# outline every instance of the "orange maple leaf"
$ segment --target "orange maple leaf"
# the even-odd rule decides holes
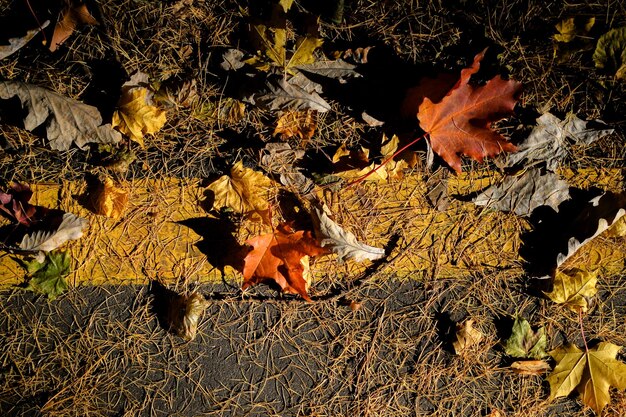
[[[245,256],[243,270],[244,281],[242,286],[244,290],[250,286],[263,282],[274,281],[284,292],[292,294],[300,294],[306,301],[311,301],[306,288],[306,282],[303,275],[305,266],[300,261],[305,255],[314,256],[329,253],[327,249],[321,247],[310,231],[292,231],[287,227],[280,227],[273,233],[258,236],[245,241],[254,248]]]
[[[521,92],[522,84],[512,80],[504,80],[498,75],[482,86],[473,86],[468,83],[471,76],[478,71],[486,50],[482,50],[474,59],[472,66],[461,71],[461,76],[457,83],[441,100],[436,102],[427,95],[419,106],[418,116],[421,128],[429,134],[433,150],[439,155],[457,172],[461,172],[461,160],[459,155],[466,155],[480,162],[486,157],[494,156],[503,151],[515,152],[517,148],[497,132],[491,129],[491,123],[499,120],[512,113]]]

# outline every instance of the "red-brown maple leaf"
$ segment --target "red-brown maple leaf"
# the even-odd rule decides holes
[[[284,293],[299,294],[307,301],[311,301],[306,288],[306,282],[303,276],[304,268],[300,260],[305,256],[315,256],[328,253],[327,249],[320,247],[310,231],[298,231],[290,233],[280,228],[273,233],[262,235],[250,239],[245,242],[254,248],[244,258],[243,274],[245,279],[241,289],[245,289],[260,282],[273,281],[280,286]]]
[[[10,187],[7,193],[0,192],[0,210],[4,211],[9,216],[13,218],[18,222],[28,227],[33,221],[38,210],[45,212],[44,208],[32,205],[29,202],[33,194],[33,192],[27,184],[13,183]]]
[[[480,162],[486,157],[494,156],[503,151],[513,152],[518,149],[497,132],[491,129],[491,123],[499,120],[512,113],[521,91],[521,83],[511,80],[505,80],[497,76],[481,86],[473,86],[468,83],[471,76],[478,71],[486,50],[476,55],[472,66],[461,71],[460,78],[454,87],[438,102],[426,96],[419,106],[418,116],[421,128],[429,134],[433,150],[439,155],[457,172],[461,172],[461,160],[459,155],[466,155]]]

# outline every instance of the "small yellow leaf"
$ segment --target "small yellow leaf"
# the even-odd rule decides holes
[[[593,297],[597,292],[596,283],[597,285],[597,278],[596,273],[574,268],[566,271],[557,270],[554,280],[553,287],[553,291],[544,294],[558,304],[563,304],[574,311],[579,311],[586,312],[588,308],[588,303],[587,299]]]
[[[205,309],[208,307],[209,303],[201,294],[195,292],[188,296],[184,295],[177,295],[172,299],[167,312],[167,317],[169,324],[171,330],[179,336],[188,341],[195,339],[197,332],[198,323]]]
[[[280,135],[283,140],[296,136],[305,142],[312,138],[318,123],[316,119],[317,112],[312,110],[307,111],[288,111],[283,113],[279,118],[274,132],[274,136]]]
[[[456,341],[452,343],[456,354],[460,354],[467,349],[478,344],[484,336],[481,332],[473,327],[474,321],[473,319],[469,319],[463,324],[457,324],[456,329]]]
[[[560,347],[550,352],[557,364],[554,370],[547,378],[550,385],[550,399],[567,396],[575,389],[580,393],[583,403],[592,408],[598,416],[610,401],[609,387],[613,386],[621,390],[626,389],[626,365],[615,358],[622,347],[606,342],[602,342],[585,353],[572,344]]]
[[[554,39],[558,42],[567,43],[580,36],[587,36],[595,23],[595,18],[593,17],[583,20],[573,17],[563,20],[556,25],[556,28],[559,33],[554,35]]]
[[[128,136],[132,140],[144,146],[143,138],[145,134],[152,134],[158,132],[164,125],[166,121],[166,112],[152,105],[149,99],[149,90],[143,87],[134,87],[123,92],[118,104],[118,109],[114,112],[112,120],[112,126]]]
[[[128,199],[128,191],[123,189],[117,184],[110,177],[106,177],[97,187],[94,191],[91,197],[92,205],[95,212],[97,214],[116,219],[121,216],[126,206]]]
[[[279,3],[282,7],[285,12],[288,12],[292,5],[294,0],[279,0]]]
[[[214,197],[212,207],[218,209],[225,207],[229,207],[242,214],[251,220],[256,221],[262,221],[271,226],[269,209],[268,196],[270,189],[274,182],[261,173],[243,166],[242,162],[237,162],[231,169],[230,176],[224,175],[210,185],[206,188],[213,193]]]

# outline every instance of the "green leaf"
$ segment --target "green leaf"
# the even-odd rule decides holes
[[[54,252],[47,253],[43,263],[36,261],[36,260],[26,263],[26,269],[31,276],[26,289],[39,293],[46,294],[49,300],[53,300],[68,289],[68,285],[64,277],[70,273],[70,256],[65,252]]]
[[[533,332],[531,327],[527,320],[517,317],[512,328],[512,333],[506,343],[505,352],[506,354],[516,358],[527,358],[540,359],[549,355],[545,350],[547,346],[547,340],[544,328],[540,328],[537,332]]]
[[[615,74],[616,78],[626,80],[626,27],[623,27],[610,30],[599,38],[593,57],[596,67]]]

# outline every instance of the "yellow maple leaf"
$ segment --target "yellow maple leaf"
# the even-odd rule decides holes
[[[206,189],[211,192],[213,196],[212,208],[219,209],[223,207],[228,207],[242,214],[249,219],[255,221],[262,221],[271,226],[268,198],[270,189],[273,186],[274,182],[261,173],[243,166],[242,162],[237,162],[231,169],[230,175],[224,175],[209,185]]]
[[[285,140],[295,136],[304,141],[308,141],[312,138],[317,126],[316,113],[318,112],[311,110],[305,111],[287,111],[282,114],[277,121],[277,124],[273,134],[276,136],[280,135],[281,139]]]
[[[595,23],[595,18],[593,17],[583,20],[576,19],[574,16],[560,21],[556,26],[558,33],[553,36],[557,42],[568,43],[580,36],[587,36]]]
[[[579,392],[583,403],[592,408],[599,416],[602,410],[610,401],[609,388],[613,386],[621,390],[626,389],[626,365],[615,358],[622,347],[606,342],[601,342],[595,347],[584,352],[571,344],[561,346],[549,353],[557,363],[554,370],[547,378],[550,385],[550,399],[567,396],[575,389]]]
[[[145,134],[153,134],[159,131],[164,125],[166,121],[166,112],[152,105],[149,96],[149,92],[147,88],[141,87],[133,87],[123,92],[118,104],[118,109],[113,113],[112,125],[127,136],[132,140],[144,146],[143,138]]]
[[[94,211],[97,214],[116,219],[121,216],[126,206],[128,199],[128,191],[121,188],[120,184],[116,184],[110,177],[105,177],[103,181],[99,183],[91,195],[91,200]]]
[[[553,286],[553,291],[544,294],[558,304],[563,304],[574,311],[579,311],[586,312],[588,308],[588,299],[594,296],[597,292],[596,283],[597,285],[597,277],[596,273],[573,268],[573,269],[565,271],[556,270]]]

